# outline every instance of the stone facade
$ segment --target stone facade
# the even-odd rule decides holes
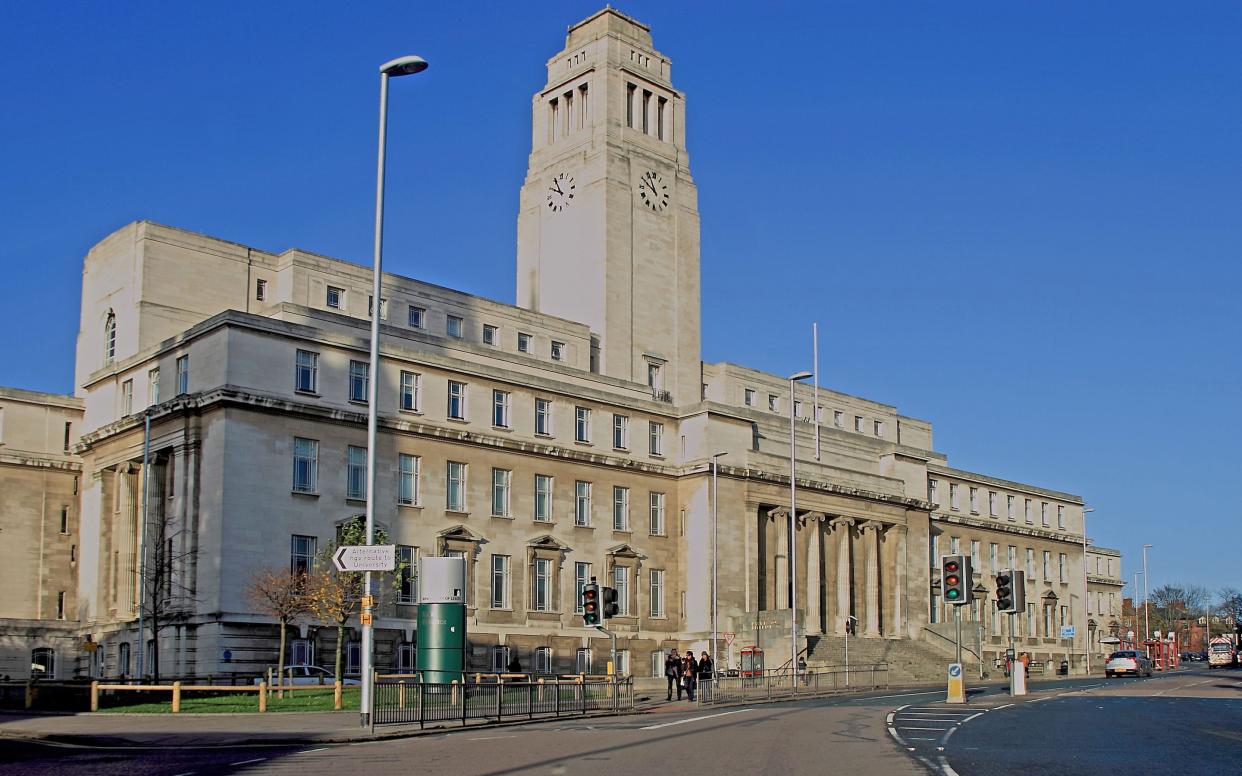
[[[158,637],[143,655],[169,675],[258,671],[275,661],[275,625],[246,604],[245,583],[262,566],[297,567],[334,538],[338,524],[363,513],[367,496],[376,498],[376,518],[408,559],[459,552],[467,558],[471,669],[488,671],[515,649],[524,668],[560,672],[602,670],[608,644],[574,612],[581,584],[592,575],[622,591],[622,613],[613,620],[623,671],[649,676],[668,647],[710,649],[712,597],[719,599],[720,631],[737,634],[728,662],[742,645],[763,646],[771,668],[789,659],[789,623],[797,607],[800,647],[822,662],[848,630],[877,644],[922,644],[940,661],[945,615],[933,587],[939,555],[972,542],[1050,555],[1054,575],[1032,579],[1028,599],[1053,608],[1020,633],[1034,651],[1060,650],[1047,625],[1082,621],[1082,500],[1077,496],[956,470],[933,448],[931,424],[878,402],[800,384],[791,398],[787,380],[733,364],[701,362],[698,202],[686,152],[685,100],[645,26],[609,8],[570,28],[566,48],[548,62],[548,84],[533,97],[533,148],[519,200],[517,307],[390,274],[383,278],[380,373],[367,374],[370,268],[297,250],[274,253],[148,222],[134,222],[102,240],[85,257],[74,397],[43,397],[44,405],[76,410],[73,450],[60,464],[81,482],[73,502],[81,561],[67,569],[50,563],[55,581],[73,592],[74,633],[102,648],[75,656],[73,671],[104,676],[134,673],[139,605],[156,597],[138,581],[139,548],[163,548]],[[408,668],[416,640],[413,583],[386,597],[376,621],[377,668]],[[324,662],[335,645],[335,629],[304,621],[297,627],[289,659]],[[367,380],[380,380],[376,492],[365,493]],[[991,493],[1035,508],[1031,519],[990,513],[973,499]],[[34,538],[39,514],[6,506],[2,519]],[[984,657],[998,648],[987,606],[976,606]],[[790,415],[797,461],[797,514],[790,531]],[[357,626],[347,631],[349,669],[357,666]],[[47,620],[46,607],[4,615]],[[717,550],[719,590],[712,588],[713,536]],[[713,493],[710,460],[720,453],[718,485]],[[987,590],[990,571],[981,557],[977,582]],[[18,485],[36,503],[35,480]]]

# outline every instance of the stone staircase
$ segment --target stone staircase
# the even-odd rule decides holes
[[[925,635],[926,641],[922,640],[849,637],[849,662],[851,666],[867,666],[886,662],[889,666],[889,679],[892,685],[945,682],[947,666],[953,659],[953,647],[951,641],[941,645],[933,643],[934,635]],[[817,637],[808,635],[808,669],[845,665],[845,637],[829,635]],[[977,672],[977,661],[972,654],[963,653],[963,666],[974,666]]]

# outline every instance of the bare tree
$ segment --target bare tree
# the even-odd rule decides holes
[[[305,573],[292,573],[282,567],[267,567],[254,573],[245,591],[246,598],[257,611],[275,618],[279,624],[279,649],[277,661],[277,681],[283,684],[288,626],[308,612],[311,598],[307,595],[308,579]]]
[[[196,553],[196,543],[192,532],[166,505],[164,485],[170,474],[165,460],[156,458],[150,478],[149,510],[145,518],[143,550],[146,560],[138,588],[140,595],[138,607],[147,623],[154,647],[151,651],[151,661],[147,671],[156,683],[160,678],[160,635],[165,628],[188,621],[196,603],[190,570]],[[146,644],[138,644],[139,649],[145,649]]]

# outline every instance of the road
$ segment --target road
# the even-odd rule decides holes
[[[1085,681],[1018,699],[995,693],[976,698],[967,706],[951,706],[941,703],[908,704],[890,713],[889,724],[911,756],[943,776],[980,776],[1003,773],[1020,773],[1026,776],[1098,776],[1102,773],[1153,774],[1218,774],[1242,770],[1242,677],[1239,673],[1190,669],[1146,680],[1122,679]]]

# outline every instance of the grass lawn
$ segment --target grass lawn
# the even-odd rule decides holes
[[[181,713],[258,713],[258,692],[253,692],[218,695],[202,692],[183,692],[181,699]],[[269,696],[267,712],[333,711],[333,690],[316,688],[285,691],[285,698],[280,698],[276,692]],[[118,703],[118,695],[101,697],[100,712],[125,713],[171,713],[171,692],[160,694],[169,700],[131,704]],[[350,686],[343,689],[343,709],[358,711],[360,702],[360,687]]]

